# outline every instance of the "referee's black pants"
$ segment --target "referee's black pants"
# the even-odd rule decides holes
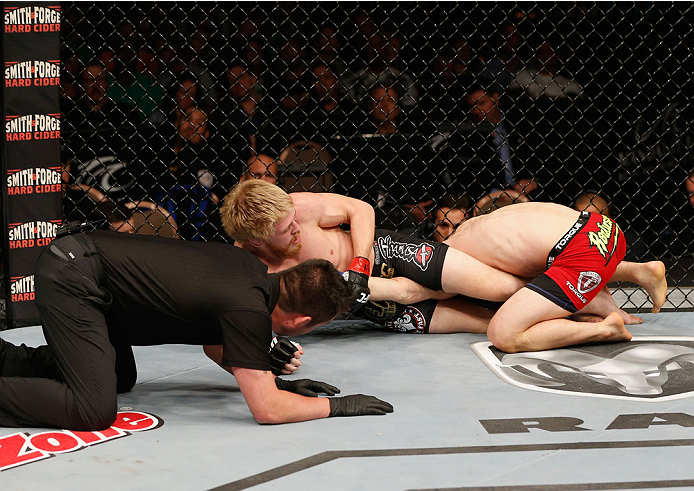
[[[42,322],[44,335],[61,375],[60,379],[32,377],[0,377],[0,426],[29,427],[53,427],[78,430],[98,430],[108,428],[115,420],[117,409],[116,352],[109,339],[106,315],[112,296],[103,286],[103,270],[99,256],[91,240],[84,234],[66,236],[53,241],[39,257],[35,271],[36,303]]]

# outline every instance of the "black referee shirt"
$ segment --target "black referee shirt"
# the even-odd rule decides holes
[[[114,300],[107,317],[110,330],[117,329],[121,338],[124,334],[132,345],[142,345],[172,343],[197,344],[224,344],[223,365],[236,367],[269,370],[268,352],[272,334],[271,312],[277,302],[279,294],[279,275],[267,273],[267,267],[249,252],[229,244],[188,241],[105,231],[96,231],[88,234],[98,250],[105,273],[104,287],[112,293]]]

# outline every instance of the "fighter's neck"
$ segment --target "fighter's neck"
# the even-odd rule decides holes
[[[256,248],[247,244],[241,248],[244,248],[253,254],[268,267],[268,273],[275,273],[287,269],[301,262],[300,255],[290,258],[280,258],[262,248]]]

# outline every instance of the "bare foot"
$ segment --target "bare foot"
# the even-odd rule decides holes
[[[611,313],[616,312],[621,316],[625,324],[630,325],[634,325],[643,323],[643,319],[628,313],[617,306],[612,297],[609,289],[605,286],[591,302],[583,309],[579,313],[574,315],[582,315],[586,319],[572,319],[583,322],[597,322],[589,317],[591,315],[598,315],[601,319],[606,317]]]
[[[606,317],[600,324],[607,329],[606,330],[604,341],[627,341],[631,340],[632,336],[625,327],[624,321],[621,315],[617,312],[613,312]]]
[[[653,304],[652,313],[658,313],[665,302],[667,293],[666,269],[664,263],[660,261],[650,261],[652,262],[643,263],[638,272],[639,279],[638,284],[646,290],[650,297]]]

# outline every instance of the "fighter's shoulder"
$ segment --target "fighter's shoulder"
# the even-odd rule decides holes
[[[329,202],[330,195],[327,193],[298,192],[289,194],[292,200],[296,213],[297,222],[306,217],[311,217],[321,213],[324,205]]]

